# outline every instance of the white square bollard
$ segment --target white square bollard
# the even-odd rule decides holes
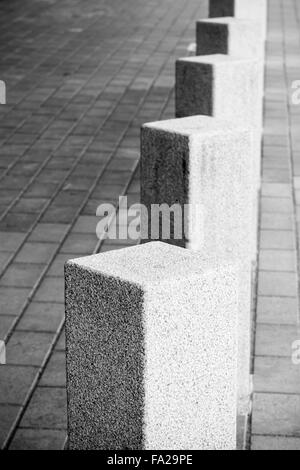
[[[1,340],[0,343],[0,365],[5,365],[6,363],[6,347],[4,341]]]
[[[257,116],[253,113],[253,121],[251,124],[255,125],[255,116],[258,120],[258,128],[256,137],[257,141],[257,154],[255,163],[257,176],[258,191],[253,200],[253,231],[254,235],[253,244],[253,257],[255,262],[257,255],[257,249],[259,192],[261,184],[261,145],[262,131],[263,107],[264,85],[264,60],[265,44],[261,29],[260,23],[256,21],[246,20],[229,17],[224,17],[198,21],[196,27],[197,55],[224,54],[237,58],[248,58],[258,61],[259,73],[259,86]],[[235,107],[232,107],[232,119],[234,119]],[[219,119],[225,116],[219,115]],[[225,84],[225,94],[227,92]]]
[[[197,115],[206,115],[230,122],[231,124],[245,126],[252,129],[254,145],[251,160],[253,165],[255,185],[253,190],[252,199],[253,220],[252,225],[252,259],[256,262],[257,252],[257,197],[261,182],[261,143],[263,115],[262,110],[263,103],[261,94],[262,84],[261,61],[253,59],[243,59],[219,54],[206,56],[199,56],[179,59],[176,63],[176,117],[183,117]]]
[[[141,203],[147,208],[142,213],[142,237],[149,240],[157,238],[157,232],[161,240],[195,250],[201,250],[206,253],[214,253],[239,261],[239,316],[238,339],[238,390],[239,412],[243,412],[249,397],[251,283],[251,239],[253,180],[251,156],[253,152],[251,132],[210,117],[197,116],[188,118],[157,122],[144,125],[142,129],[141,160]],[[179,205],[184,211],[184,220],[189,219],[185,232],[169,241],[167,226],[171,217],[163,209],[161,218],[157,218],[157,205],[168,205],[174,213],[174,218],[178,217],[175,209]],[[174,220],[171,233],[177,234]],[[182,224],[177,221],[177,229]]]
[[[261,66],[263,68],[264,53],[265,47],[264,40],[262,35],[260,23],[256,21],[232,18],[231,17],[207,19],[197,21],[196,26],[196,55],[201,55],[222,54],[229,55],[245,59],[248,58],[260,59],[262,61]]]
[[[235,449],[236,443],[237,277],[236,268],[187,250],[157,242],[71,261],[66,264],[66,331],[67,353],[68,429],[69,449],[138,450]]]
[[[254,20],[260,22],[263,36],[264,40],[266,39],[267,25],[267,0],[209,0],[209,18],[220,17],[234,17],[239,19],[243,19]]]

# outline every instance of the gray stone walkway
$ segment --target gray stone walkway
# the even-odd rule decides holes
[[[7,341],[8,365],[0,367],[0,447],[12,449],[55,449],[64,447],[66,432],[66,409],[63,319],[64,312],[63,267],[65,260],[92,253],[95,249],[106,250],[116,248],[116,244],[99,244],[95,234],[99,219],[95,216],[98,205],[106,201],[116,203],[120,194],[128,193],[130,203],[139,200],[138,171],[140,125],[145,122],[173,116],[174,63],[176,58],[187,54],[187,47],[194,40],[195,18],[208,15],[204,3],[198,0],[93,0],[25,1],[5,0],[0,5],[0,76],[7,84],[8,104],[0,107],[1,181],[0,188],[0,338]]]
[[[299,270],[300,138],[300,106],[292,104],[292,82],[300,79],[300,3],[296,0],[271,0],[269,4],[269,23],[267,49],[264,146],[263,153],[263,180],[261,204],[260,247],[259,272],[255,344],[254,355],[254,394],[251,439],[251,449],[300,449],[300,365],[294,365],[292,361],[292,346],[295,341],[300,340],[299,317]]]
[[[8,91],[8,104],[0,107],[0,337],[7,341],[8,365],[0,367],[0,448],[17,449],[59,449],[64,447],[66,432],[66,410],[63,317],[63,263],[67,259],[120,247],[124,242],[99,242],[96,237],[96,208],[103,202],[117,203],[119,195],[127,194],[130,203],[139,201],[139,178],[137,166],[139,155],[139,128],[142,123],[174,116],[174,59],[187,55],[187,46],[194,41],[195,19],[208,16],[206,2],[198,0],[35,0],[3,0],[0,4],[0,79],[5,80]],[[290,105],[291,82],[300,78],[300,3],[296,0],[270,0],[269,12],[261,232],[257,312],[253,364],[255,394],[249,444],[252,449],[285,448],[300,448],[300,367],[291,363],[292,342],[300,338],[298,299],[298,233],[300,194],[300,106]]]

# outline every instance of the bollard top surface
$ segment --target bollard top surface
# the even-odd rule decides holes
[[[195,277],[205,277],[211,273],[222,272],[232,272],[235,276],[236,268],[234,264],[213,256],[209,257],[197,252],[181,248],[161,242],[150,242],[145,244],[72,260],[66,262],[66,269],[76,267],[85,270],[91,271],[96,274],[108,276],[125,280],[139,285],[156,284],[162,284],[166,282]]]
[[[210,135],[228,134],[231,132],[235,133],[242,132],[248,132],[248,129],[244,126],[235,126],[227,121],[219,120],[213,117],[200,115],[198,116],[194,116],[154,122],[144,124],[143,128],[155,129],[157,130],[188,136],[193,136],[201,134]]]

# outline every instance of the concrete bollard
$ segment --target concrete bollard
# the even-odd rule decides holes
[[[209,18],[220,17],[235,17],[239,19],[243,19],[254,20],[260,22],[264,40],[266,39],[267,23],[267,0],[209,0]]]
[[[197,21],[196,30],[197,55],[226,54],[236,58],[246,58],[258,60],[259,74],[255,81],[259,80],[259,90],[257,100],[257,111],[252,117],[248,114],[252,125],[257,126],[257,152],[254,163],[256,168],[258,191],[253,200],[253,230],[254,235],[253,242],[253,260],[256,261],[257,253],[257,249],[259,192],[261,185],[261,149],[263,109],[264,83],[264,58],[265,44],[263,39],[260,25],[257,21],[245,20],[228,17]],[[231,119],[234,120],[234,115],[236,111],[235,107],[229,109],[232,113]],[[217,117],[221,118],[226,117],[221,114]],[[244,88],[241,92],[247,92]],[[224,92],[227,92],[226,85]]]
[[[187,250],[157,242],[71,261],[66,264],[66,330],[67,352],[68,430],[69,449],[136,450],[236,449],[236,438],[237,277],[235,268]]]
[[[257,254],[257,232],[255,228],[257,224],[257,195],[261,182],[261,146],[262,124],[263,117],[262,112],[262,102],[261,91],[262,87],[261,60],[245,59],[216,54],[217,55],[190,57],[177,60],[176,65],[176,117],[183,117],[195,115],[208,115],[239,125],[248,127],[252,129],[254,142],[253,153],[251,157],[254,171],[255,186],[253,190],[252,199],[253,220],[252,225],[252,259],[256,262]]]
[[[253,153],[251,130],[240,130],[234,125],[205,116],[196,116],[188,118],[157,122],[144,125],[142,129],[141,162],[141,202],[148,209],[142,212],[142,237],[152,239],[152,208],[156,205],[165,204],[171,207],[175,204],[181,206],[188,215],[187,233],[183,234],[181,239],[173,239],[171,243],[195,250],[202,250],[206,253],[216,253],[239,261],[239,315],[238,338],[238,391],[239,413],[244,413],[249,401],[250,333],[251,287],[251,239],[253,178],[251,157]],[[166,223],[157,219],[153,222],[162,226]],[[162,240],[162,230],[157,230]]]
[[[263,68],[264,51],[265,47],[259,22],[255,21],[232,18],[233,17],[227,17],[223,18],[219,18],[200,20],[196,22],[196,55],[224,54],[242,58],[249,58],[260,59],[262,62],[261,67]]]

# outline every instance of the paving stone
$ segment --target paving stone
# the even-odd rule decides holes
[[[58,430],[30,429],[24,429],[20,428],[22,429],[18,429],[9,447],[9,450],[63,450],[66,438],[66,432]]]
[[[258,289],[258,295],[269,296],[292,297],[297,297],[298,290],[297,289],[297,276],[295,273],[264,271],[263,273],[262,270],[259,274]]]
[[[25,305],[31,290],[30,288],[22,288],[4,287],[0,287],[0,317],[2,314],[7,315],[11,315],[18,316],[23,306]]]
[[[54,277],[45,277],[37,292],[34,297],[34,302],[47,302],[60,303],[64,303],[64,285],[63,281],[59,276],[58,278]]]
[[[294,212],[293,202],[291,198],[267,197],[263,197],[261,200],[261,204],[262,212],[269,213],[269,212],[276,213],[286,213],[290,214]]]
[[[65,339],[65,330],[63,330],[60,335],[59,338],[59,339],[55,347],[55,350],[60,351],[61,351],[65,352],[66,348]]]
[[[289,231],[293,230],[294,226],[294,221],[292,216],[287,214],[281,214],[283,213],[278,214],[274,213],[263,213],[261,216],[261,229],[266,230],[274,231],[279,230],[285,230]]]
[[[300,395],[272,394],[265,394],[257,393],[254,397],[252,421],[252,434],[262,434],[280,436],[287,436],[300,437]]]
[[[71,224],[78,210],[79,209],[75,206],[50,206],[45,213],[42,218],[42,223],[53,224],[57,223],[60,224]]]
[[[55,333],[58,329],[61,324],[64,317],[64,305],[51,302],[48,303],[44,302],[31,302],[24,313],[22,317],[20,322],[18,323],[17,330],[23,331],[40,332],[38,331],[47,332],[51,332]],[[0,318],[0,326],[2,322],[2,318]]]
[[[79,258],[81,256],[92,254],[99,240],[98,239],[96,234],[88,234],[73,234],[69,235],[62,247],[59,253],[66,254],[70,253],[72,254],[77,253]]]
[[[0,403],[7,404],[19,405],[23,405],[25,399],[30,390],[31,386],[38,375],[38,368],[32,367],[24,367],[16,366],[4,365],[0,367]]]
[[[299,314],[298,312],[299,308],[298,299],[296,298],[270,297],[258,296],[257,311],[257,320],[259,323],[274,324],[287,324],[296,325],[299,321]]]
[[[28,263],[43,264],[47,264],[50,260],[54,253],[56,249],[56,245],[51,243],[27,242],[26,242],[20,251],[15,260],[18,263]]]
[[[99,221],[99,217],[93,216],[80,216],[77,220],[76,224],[74,225],[73,232],[75,233],[92,234],[96,234],[96,231],[97,225]]]
[[[59,429],[63,430],[66,429],[66,390],[63,388],[56,388],[38,387],[36,390],[20,424],[21,427],[28,427],[36,429],[42,428]]]
[[[292,363],[292,355],[293,351],[292,346],[294,342],[300,339],[300,334],[299,327],[287,325],[273,325],[257,324],[256,331],[256,339],[255,352],[256,356],[267,356],[288,357]]]
[[[16,421],[22,409],[18,406],[6,405],[1,405],[0,403],[0,414],[1,418],[0,435],[0,449],[2,449],[5,443],[7,436],[9,433],[14,427]]]
[[[275,184],[277,183],[272,184],[268,183],[264,183],[262,186],[262,196],[266,197],[281,198],[291,198],[292,196],[292,189],[291,185],[285,184]]]
[[[71,225],[65,224],[47,224],[39,223],[33,231],[29,238],[29,242],[44,242],[48,243],[53,242],[60,242],[64,237],[68,231]]]
[[[8,232],[9,234],[12,232],[21,232],[25,233],[29,231],[33,226],[36,220],[37,216],[36,214],[19,214],[15,213],[11,214],[9,212],[0,222],[0,230],[3,232]]]
[[[10,260],[12,256],[12,253],[0,252],[0,276],[1,276]]]
[[[285,250],[291,250],[295,249],[295,236],[294,232],[290,231],[280,230],[261,230],[260,239],[260,245],[261,249],[272,250],[272,249]]]
[[[50,276],[60,277],[64,277],[64,267],[65,263],[70,259],[75,258],[78,256],[74,253],[68,253],[64,254],[57,254],[55,258],[49,269],[47,274]]]
[[[14,207],[13,206],[12,212],[21,213],[37,213],[41,212],[43,208],[44,208],[48,201],[47,199],[37,198],[29,199],[31,198],[21,198]]]
[[[29,332],[22,332],[18,331],[13,333],[7,345],[7,364],[22,365],[41,366],[42,363],[50,347],[53,340],[53,335],[49,333]]]
[[[1,340],[5,340],[7,335],[12,327],[13,327],[15,323],[16,317],[8,315],[0,315],[0,338]]]
[[[34,264],[12,263],[8,268],[5,273],[2,277],[0,281],[0,286],[21,287],[33,287],[36,283],[42,274],[45,267],[44,265]]]
[[[254,390],[257,392],[262,392],[281,393],[298,394],[300,389],[300,371],[299,367],[293,364],[290,357],[289,358],[275,357],[255,357],[254,382]]]
[[[6,233],[0,232],[0,251],[3,251],[12,252],[18,249],[22,242],[23,242],[26,235],[22,233],[12,233],[12,232],[8,234]]]

